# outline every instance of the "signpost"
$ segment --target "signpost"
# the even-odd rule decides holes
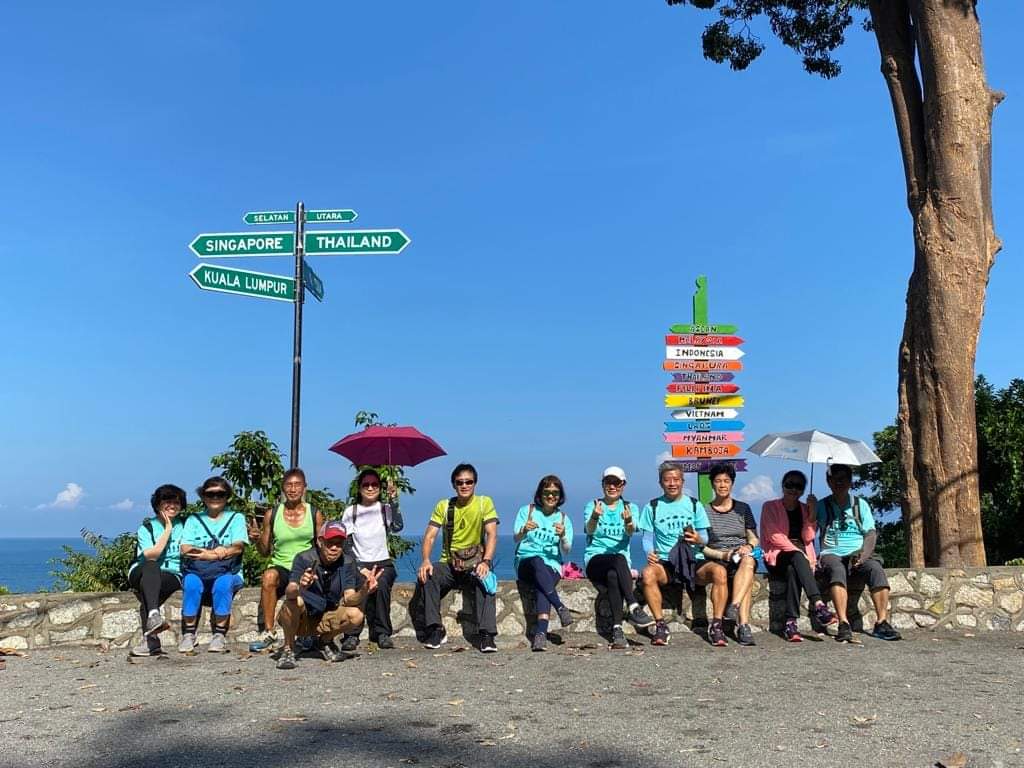
[[[205,290],[264,298],[292,302],[295,296],[295,285],[292,278],[201,263],[188,274],[200,289]]]
[[[665,344],[670,345],[717,346],[738,346],[743,343],[743,339],[734,335],[681,334],[671,334],[665,336]]]
[[[677,324],[670,326],[670,332],[674,334],[735,334],[738,330],[738,326],[729,324],[716,324],[712,325],[695,320],[693,324]],[[705,280],[705,291],[706,289],[706,278],[702,276],[698,281],[698,293],[701,279]]]
[[[738,360],[746,354],[740,349],[735,347],[699,346],[666,346],[666,359],[672,360],[679,359],[717,361],[733,361]]]
[[[741,446],[733,444],[698,444],[694,445],[682,444],[672,444],[671,449],[672,457],[695,458],[730,458],[739,454],[742,450]]]
[[[694,418],[713,419],[734,419],[738,417],[739,411],[734,408],[709,408],[685,407],[673,411],[671,415],[673,419],[690,419]]]
[[[729,419],[695,418],[693,419],[665,422],[665,432],[678,432],[724,430],[742,430],[745,426],[744,421]]]
[[[683,472],[696,473],[704,474],[708,472],[714,464],[720,463],[720,459],[707,459],[685,460],[674,461],[673,463],[680,467]],[[743,472],[747,471],[746,459],[738,459],[729,462],[737,472]]]
[[[743,432],[706,431],[690,431],[686,432],[667,432],[663,435],[665,443],[742,443],[745,438]]]
[[[745,403],[743,396],[735,395],[709,395],[691,394],[687,395],[671,394],[665,396],[665,407],[701,406],[742,407]]]
[[[673,394],[732,394],[740,391],[740,386],[732,383],[706,382],[673,382],[666,385],[666,391]]]
[[[302,332],[303,307],[307,290],[318,302],[324,299],[324,284],[304,258],[313,255],[372,255],[401,253],[410,243],[410,239],[401,229],[335,230],[306,231],[306,224],[349,223],[357,219],[357,213],[350,209],[307,210],[300,200],[293,211],[254,211],[243,214],[244,223],[254,225],[294,224],[294,231],[273,231],[199,234],[188,246],[198,258],[222,258],[290,256],[294,259],[294,277],[268,274],[201,263],[188,274],[200,289],[290,302],[294,303],[290,466],[297,467],[299,460]]]
[[[735,374],[731,372],[711,371],[695,371],[691,372],[676,372],[672,374],[673,381],[678,382],[730,382],[735,378]]]
[[[735,360],[663,360],[663,369],[667,371],[674,371],[678,370],[689,371],[737,371],[742,370],[743,366],[742,362]]]

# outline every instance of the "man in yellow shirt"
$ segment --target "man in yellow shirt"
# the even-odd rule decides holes
[[[471,464],[459,464],[452,472],[451,479],[456,495],[450,499],[442,499],[436,505],[424,535],[422,545],[423,559],[417,576],[423,587],[425,620],[427,635],[424,645],[428,648],[437,648],[447,640],[441,617],[441,601],[453,588],[461,589],[465,600],[474,599],[475,618],[479,634],[479,651],[486,653],[496,652],[495,637],[497,633],[495,595],[483,585],[490,575],[497,541],[498,518],[492,499],[486,496],[476,495],[477,473]],[[440,562],[435,568],[430,559],[437,532],[442,530],[443,544]]]

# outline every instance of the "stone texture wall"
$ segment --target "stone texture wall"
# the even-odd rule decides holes
[[[891,585],[891,621],[896,628],[959,629],[1024,632],[1024,567],[997,567],[985,569],[955,570],[935,569],[886,571]],[[67,644],[124,647],[140,638],[138,603],[133,593],[43,593],[0,596],[0,648],[35,649]],[[532,594],[521,595],[515,582],[502,582],[498,594],[498,626],[502,645],[518,643],[532,622]],[[559,587],[565,603],[577,614],[576,631],[606,631],[608,622],[607,604],[587,581],[563,581]],[[752,623],[756,630],[778,630],[782,624],[784,584],[761,577],[755,581]],[[229,641],[246,642],[256,639],[258,589],[246,588],[236,596]],[[397,636],[411,637],[414,633],[408,606],[414,592],[412,584],[397,584],[393,593],[392,618]],[[683,599],[683,611],[667,613],[674,630],[683,624],[705,621],[710,609],[705,595],[698,591],[693,600]],[[453,636],[473,634],[460,594],[454,593],[446,602],[445,624]],[[858,596],[851,594],[850,623],[871,627],[875,614],[867,591]],[[161,636],[166,645],[176,644],[180,606],[180,592],[169,601],[165,612],[172,621],[172,629]],[[208,642],[209,634],[200,632],[200,643]],[[800,620],[805,630],[809,628],[805,617]]]

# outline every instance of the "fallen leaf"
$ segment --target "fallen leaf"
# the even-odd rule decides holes
[[[105,712],[106,708],[102,706],[98,706],[91,708],[91,711],[94,712],[98,713]]]
[[[14,648],[8,647],[0,647],[0,656],[25,657],[26,655],[25,653]]]
[[[456,646],[451,648],[451,653],[458,653],[463,652],[467,650],[467,646]]]
[[[464,704],[464,699],[455,699],[448,701],[448,705],[456,707]]]
[[[382,678],[383,677],[393,677],[395,673],[386,671],[381,673]]]
[[[80,686],[78,690],[85,690],[94,688],[98,687],[97,684],[85,684],[87,685]]]
[[[965,753],[957,752],[952,755],[948,758],[935,764],[936,768],[964,768],[967,764],[967,757]]]
[[[646,681],[633,681],[631,684],[632,687],[639,688],[647,688],[652,687],[650,683]]]
[[[497,742],[492,739],[477,739],[476,743],[482,746],[488,746],[490,747],[497,746]]]
[[[407,661],[406,662],[406,667],[414,669],[418,666],[415,661],[409,660]]]
[[[867,717],[857,716],[852,717],[851,723],[856,727],[870,727],[877,719],[877,715],[875,714]]]
[[[277,717],[278,721],[283,722],[305,722],[308,718],[305,716],[301,716],[297,715],[295,716],[287,716]]]
[[[142,709],[146,704],[144,703],[140,703],[136,704],[131,704],[121,707],[117,710],[118,712],[133,711],[137,711]]]

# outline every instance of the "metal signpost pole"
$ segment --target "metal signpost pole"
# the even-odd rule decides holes
[[[693,325],[709,325],[708,311],[707,277],[702,275],[696,279],[697,290],[693,298]],[[714,493],[709,475],[705,472],[699,472],[698,477],[698,499],[705,505],[709,504],[714,497]]]
[[[299,201],[296,208],[295,221],[294,256],[295,260],[294,340],[293,353],[292,404],[291,429],[290,468],[298,468],[299,460],[300,406],[301,372],[302,325],[302,315],[305,291],[303,281],[304,239],[305,212],[304,203]]]

